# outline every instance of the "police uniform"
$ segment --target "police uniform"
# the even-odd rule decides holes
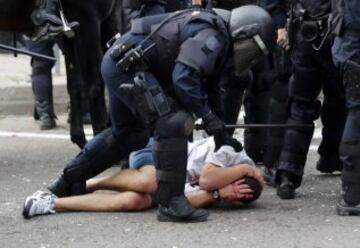
[[[287,109],[289,81],[292,74],[293,66],[291,60],[290,51],[287,51],[277,46],[273,54],[268,58],[269,62],[271,74],[268,73],[268,77],[269,87],[271,87],[270,98],[268,101],[268,115],[267,124],[273,124],[286,123],[287,119]],[[267,183],[272,185],[274,181],[275,166],[280,154],[282,147],[285,128],[272,128],[267,130],[266,137],[266,148],[264,152],[263,159],[265,167],[264,172],[264,177]],[[289,8],[287,1],[277,0],[260,0],[259,5],[267,10],[271,15],[275,23],[277,29],[281,29],[285,28],[287,17],[287,11]]]
[[[85,190],[85,181],[103,171],[117,161],[128,156],[131,151],[138,150],[145,146],[151,132],[154,136],[154,154],[157,171],[158,187],[156,199],[159,204],[158,219],[162,221],[205,221],[208,213],[203,210],[193,208],[184,196],[184,185],[186,177],[187,149],[187,140],[193,129],[194,117],[201,118],[208,133],[215,136],[216,149],[225,144],[233,146],[237,150],[241,150],[241,144],[226,134],[225,125],[214,113],[221,113],[218,78],[226,61],[233,55],[234,68],[241,71],[253,63],[269,49],[273,47],[275,34],[271,18],[265,10],[255,7],[233,9],[232,14],[223,12],[221,17],[213,12],[197,8],[168,14],[146,17],[133,20],[131,30],[120,38],[105,55],[102,64],[102,74],[109,92],[109,109],[112,127],[102,132],[86,145],[79,155],[66,166],[61,177],[57,179],[49,189],[57,195],[83,194]],[[253,51],[247,55],[243,51]]]
[[[341,137],[346,113],[344,101],[344,92],[339,74],[332,61],[331,53],[332,39],[329,24],[329,15],[331,11],[331,0],[313,1],[301,0],[294,3],[290,13],[291,21],[289,35],[292,47],[292,60],[294,64],[294,71],[290,86],[290,99],[288,124],[310,124],[322,114],[322,119],[324,126],[322,133],[323,139],[318,151],[321,157],[320,162],[324,165],[330,165],[332,170],[339,170],[338,148]],[[295,188],[300,186],[307,155],[313,132],[313,128],[288,128],[285,134],[283,146],[279,160],[276,178],[277,192],[280,198],[286,199],[295,197]],[[324,104],[321,110],[321,104],[317,97],[322,89],[324,94]]]
[[[340,19],[338,26],[338,35],[335,40],[333,48],[333,56],[335,64],[341,69],[346,95],[346,103],[349,110],[341,143],[340,151],[341,159],[343,163],[342,180],[342,192],[337,204],[337,212],[341,215],[360,214],[360,132],[360,79],[360,38],[359,34],[360,30],[360,2],[355,0],[347,0],[345,1],[338,1],[337,5],[334,5],[334,9]]]
[[[54,110],[53,105],[53,96],[52,73],[51,71],[55,63],[56,62],[48,60],[37,58],[32,58],[31,62],[32,72],[31,76],[32,86],[33,91],[35,98],[35,104],[34,115],[35,119],[40,119],[40,129],[48,129],[53,128],[56,126]],[[46,40],[42,41],[27,41],[27,46],[30,51],[41,54],[49,56],[54,56],[53,47],[56,41],[50,40]]]

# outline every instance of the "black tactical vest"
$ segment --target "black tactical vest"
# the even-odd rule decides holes
[[[151,39],[155,42],[158,56],[156,66],[158,68],[153,68],[155,75],[160,82],[167,85],[172,84],[172,74],[182,43],[190,37],[187,35],[188,27],[194,22],[198,23],[199,22],[206,24],[219,32],[225,40],[224,51],[228,51],[230,45],[229,34],[226,24],[222,18],[211,11],[200,9],[189,10],[191,9],[182,11],[182,14],[176,16],[169,19],[158,31],[153,34]],[[148,34],[155,29],[157,25],[174,13],[145,17],[133,21],[131,32],[135,34]]]

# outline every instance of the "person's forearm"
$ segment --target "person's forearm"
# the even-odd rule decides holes
[[[245,176],[246,174],[242,168],[242,165],[237,165],[227,168],[211,167],[201,173],[199,184],[201,188],[201,189],[205,190],[210,191],[224,187],[229,184]]]
[[[200,208],[208,206],[215,202],[214,198],[213,198],[211,193],[207,191],[203,190],[198,190],[200,191],[195,191],[187,193],[186,192],[186,196],[189,201],[194,208]]]

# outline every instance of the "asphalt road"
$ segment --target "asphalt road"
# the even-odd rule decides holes
[[[0,248],[17,247],[159,247],[177,248],[198,247],[253,247],[276,248],[287,247],[291,248],[314,247],[346,247],[353,248],[360,247],[360,217],[338,217],[335,212],[335,202],[339,187],[339,175],[323,176],[314,169],[317,158],[316,149],[319,139],[314,139],[308,159],[303,185],[299,190],[295,200],[282,201],[277,198],[274,189],[267,187],[258,202],[250,207],[235,210],[225,209],[212,209],[209,221],[205,223],[191,224],[160,223],[156,221],[155,209],[139,213],[70,213],[39,217],[24,221],[21,214],[24,198],[38,189],[44,189],[49,182],[58,175],[68,160],[77,154],[78,150],[67,138],[67,127],[64,116],[60,118],[60,128],[54,131],[39,132],[35,122],[29,117],[5,117],[0,119]]]

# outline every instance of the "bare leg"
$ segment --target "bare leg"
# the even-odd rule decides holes
[[[146,209],[152,207],[152,200],[150,194],[141,194],[134,192],[110,193],[101,193],[94,193],[77,196],[61,198],[55,198],[55,210],[60,211],[99,211],[103,212],[126,211],[138,211]]]
[[[155,170],[154,166],[143,166],[138,170],[132,169],[128,169],[122,170],[118,172],[111,176],[102,178],[98,178],[87,181],[87,191],[91,192],[102,189],[118,191],[120,192],[127,191],[134,191],[140,193],[151,193],[155,191],[157,187]]]

